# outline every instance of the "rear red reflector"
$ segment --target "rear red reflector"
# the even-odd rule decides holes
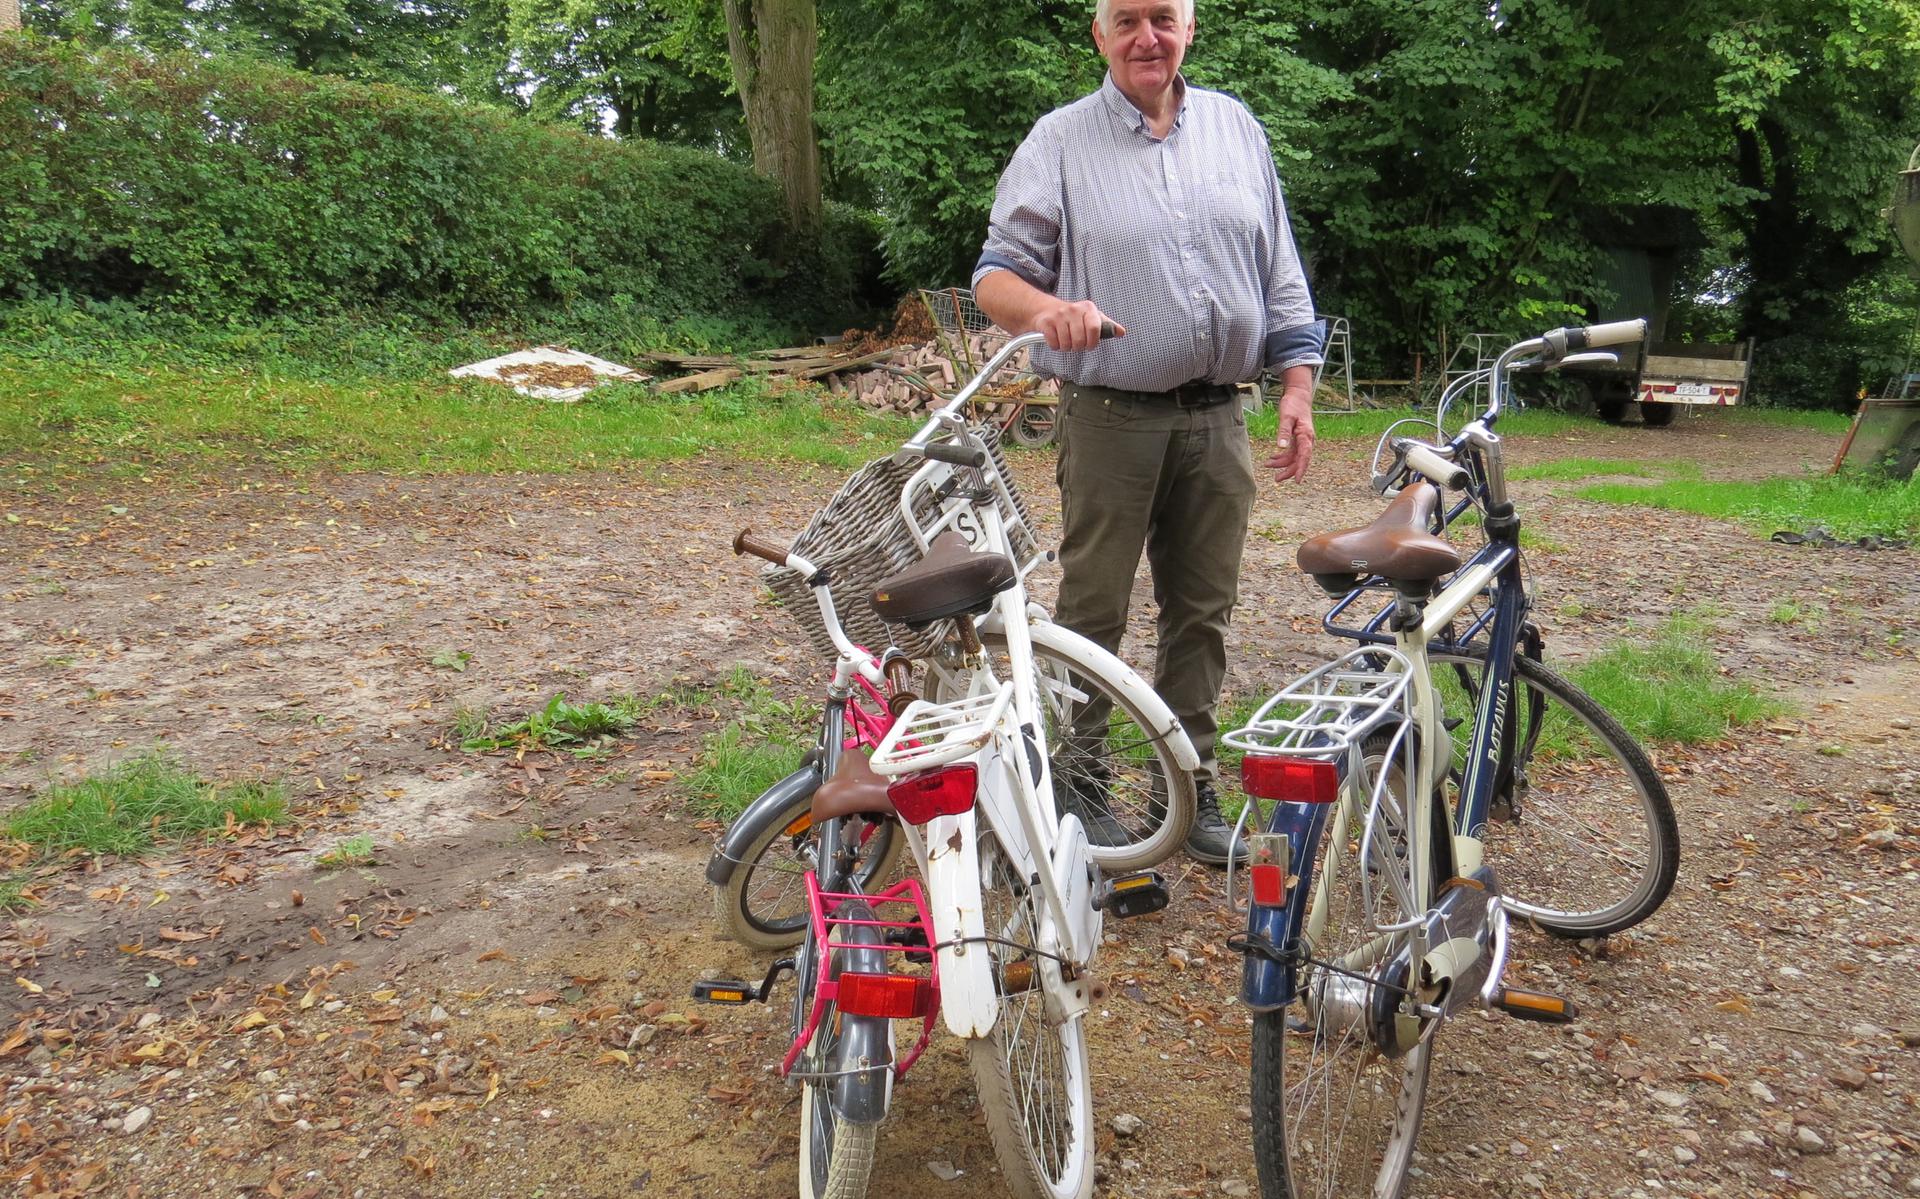
[[[1254,864],[1250,869],[1252,900],[1255,905],[1266,907],[1279,907],[1284,905],[1286,900],[1286,881],[1284,869],[1276,864]]]
[[[1242,761],[1242,787],[1247,795],[1262,799],[1309,803],[1332,803],[1337,797],[1339,780],[1337,766],[1331,760],[1249,754]]]
[[[838,977],[837,1007],[844,1013],[859,1016],[894,1019],[923,1018],[932,1011],[933,991],[931,978],[903,975],[844,972]]]
[[[914,825],[923,825],[938,815],[957,815],[973,809],[977,788],[977,772],[973,763],[963,763],[897,780],[888,786],[888,796],[902,820]]]

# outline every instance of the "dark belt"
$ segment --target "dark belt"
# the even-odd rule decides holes
[[[1166,391],[1142,391],[1114,388],[1104,388],[1087,385],[1086,389],[1092,391],[1105,391],[1145,402],[1171,404],[1182,409],[1204,409],[1223,404],[1236,398],[1239,389],[1231,384],[1222,384],[1201,380],[1196,380]]]
[[[1237,388],[1229,384],[1220,384],[1201,380],[1187,383],[1161,395],[1183,409],[1206,408],[1231,401],[1237,394]]]

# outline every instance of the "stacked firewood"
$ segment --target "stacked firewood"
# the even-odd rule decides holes
[[[654,354],[648,362],[664,373],[676,370],[692,372],[656,385],[655,391],[666,394],[709,390],[752,374],[823,382],[831,393],[850,396],[871,408],[910,414],[934,407],[934,399],[886,366],[916,373],[939,391],[949,394],[971,379],[975,371],[1004,343],[977,335],[969,339],[964,354],[956,359],[940,341],[910,342],[872,349],[859,344],[783,348],[737,357]],[[1021,377],[1027,364],[1024,352],[1000,371],[999,376],[982,394],[988,397],[1009,398],[1057,394],[1057,384]]]
[[[983,348],[980,337],[970,338],[965,355],[956,359],[938,342],[898,345],[887,364],[917,374],[938,390],[949,395],[972,378],[976,370],[999,348],[990,340]],[[827,377],[830,392],[850,396],[867,407],[912,414],[934,407],[937,401],[899,375],[877,366]],[[1002,369],[982,392],[983,397],[1010,398],[1057,394],[1057,383],[1023,377],[1027,364],[1024,351]]]

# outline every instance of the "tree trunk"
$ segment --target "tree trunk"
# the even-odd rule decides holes
[[[735,85],[741,97],[756,172],[782,185],[789,222],[798,231],[818,229],[822,210],[819,158],[813,126],[813,72],[817,41],[815,0],[725,0],[729,53]]]
[[[20,10],[18,0],[0,0],[0,32],[21,29]]]

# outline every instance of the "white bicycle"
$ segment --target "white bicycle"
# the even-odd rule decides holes
[[[1139,676],[1107,652],[1050,622],[1027,597],[1025,577],[1040,562],[1021,506],[987,437],[960,417],[973,390],[1005,361],[1040,338],[1015,338],[895,456],[890,467],[906,473],[888,524],[907,530],[918,560],[873,584],[869,606],[928,667],[929,699],[892,688],[893,721],[870,758],[843,752],[808,800],[809,826],[832,835],[809,859],[801,961],[776,963],[764,983],[701,983],[695,994],[721,1002],[761,1001],[784,966],[794,966],[812,998],[796,1007],[796,1042],[782,1069],[798,1072],[810,1087],[803,1141],[803,1193],[847,1199],[865,1193],[876,1125],[890,1095],[892,1040],[866,1021],[939,1017],[949,1031],[965,1039],[996,1153],[1011,1190],[1024,1199],[1080,1199],[1092,1190],[1092,1093],[1083,1018],[1100,990],[1092,973],[1106,915],[1130,916],[1164,908],[1166,888],[1151,871],[1102,877],[1101,853],[1156,860],[1178,848],[1192,819],[1194,750],[1171,713]],[[853,817],[896,819],[924,882],[924,904],[902,890],[863,894],[856,870],[819,868],[836,882],[823,893],[811,864],[858,859],[844,833]],[[879,683],[875,659],[850,639],[827,593],[837,569],[743,535],[735,547],[787,568],[815,594],[840,664],[835,677],[841,696],[855,673]],[[1134,786],[1148,827],[1140,840],[1096,848],[1072,802],[1056,802],[1057,778],[1071,772],[1079,785]],[[1115,753],[1115,726],[1136,737]],[[904,1070],[925,1043],[925,1032],[897,1067]],[[825,743],[839,747],[837,722]]]

